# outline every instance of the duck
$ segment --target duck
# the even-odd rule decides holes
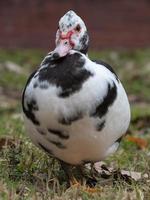
[[[56,33],[56,46],[54,50],[48,53],[39,66],[29,77],[25,86],[22,96],[22,107],[25,125],[28,134],[34,144],[44,151],[62,162],[65,169],[69,166],[80,166],[86,163],[93,163],[104,160],[108,156],[116,152],[119,146],[121,139],[125,134],[130,123],[130,106],[126,92],[121,82],[111,66],[103,61],[96,62],[91,60],[88,56],[89,38],[88,32],[84,21],[74,11],[70,10],[64,16],[60,18],[58,29]]]

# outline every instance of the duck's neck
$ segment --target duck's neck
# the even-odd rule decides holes
[[[84,49],[80,50],[80,52],[86,55],[88,55],[88,46]]]
[[[85,45],[84,43],[84,48],[79,51],[84,54],[88,57],[88,53],[89,43],[88,41],[88,44]]]

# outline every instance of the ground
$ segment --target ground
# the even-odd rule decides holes
[[[98,191],[94,193],[89,193],[82,187],[72,187],[68,188],[65,176],[58,161],[50,157],[40,150],[35,147],[25,133],[21,110],[21,96],[22,90],[29,75],[39,64],[46,53],[41,51],[33,50],[21,50],[11,51],[0,50],[0,199],[5,200],[23,199],[28,200],[30,199],[45,200],[51,199],[56,200],[69,200],[73,199],[80,200],[99,200],[97,199],[108,200],[114,199],[123,200],[135,200],[150,199],[150,105],[150,49],[146,49],[129,51],[112,51],[90,52],[90,57],[94,59],[101,59],[111,64],[119,76],[128,94],[130,102],[132,114],[132,120],[127,134],[122,141],[119,150],[113,155],[104,160],[103,166],[103,170],[96,172],[98,173],[95,187]]]

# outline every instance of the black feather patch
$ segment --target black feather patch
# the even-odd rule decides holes
[[[105,126],[105,120],[103,120],[103,121],[97,124],[96,129],[97,131],[101,131]]]
[[[51,55],[53,54],[51,53],[49,53],[48,56],[46,56],[42,62],[42,66],[45,65],[49,64],[48,65],[51,63],[52,59]]]
[[[85,32],[85,34],[81,37],[80,41],[81,47],[80,52],[84,54],[86,54],[88,52],[89,40],[89,36],[87,32]]]
[[[39,128],[37,128],[37,131],[42,135],[46,135],[46,133],[42,130]]]
[[[112,87],[109,82],[108,84],[108,88],[107,92],[108,90],[107,94],[104,98],[102,102],[97,106],[95,111],[93,111],[95,112],[90,115],[94,117],[99,117],[99,118],[103,117],[107,112],[110,105],[111,106],[116,98],[117,94],[117,89],[115,83],[113,83]]]
[[[42,83],[43,84],[39,84],[40,89],[48,89],[49,88],[48,84]]]
[[[63,132],[64,131],[56,130],[48,128],[49,133],[53,134],[57,136],[62,139],[69,139],[69,135]]]
[[[77,113],[71,116],[66,118],[67,117],[62,117],[57,121],[60,123],[64,125],[70,125],[74,122],[83,118],[83,114],[81,113]]]
[[[39,125],[40,124],[38,120],[37,120],[35,116],[34,111],[38,111],[38,107],[35,100],[33,99],[32,99],[28,102],[27,103],[27,110],[24,106],[24,112],[28,119],[29,118],[34,124]]]
[[[57,147],[61,149],[66,149],[66,145],[65,147],[61,142],[57,142],[52,140],[47,140],[56,146]]]
[[[122,135],[121,137],[116,140],[117,143],[120,143],[123,137]]]
[[[24,90],[22,96],[22,105],[23,111],[27,118],[31,120],[35,125],[40,125],[39,121],[37,120],[34,114],[34,112],[38,110],[38,106],[35,100],[33,99],[32,98],[29,102],[26,100],[25,93],[26,89],[34,75],[35,75],[36,71],[32,73],[29,78],[27,82]],[[26,101],[26,105],[25,107],[25,103]]]
[[[47,81],[51,84],[53,84],[62,89],[58,95],[59,97],[64,98],[65,98],[71,95],[82,88],[82,84],[91,76],[92,76],[91,72],[88,71],[84,68],[83,67],[85,63],[85,61],[83,57],[78,53],[74,53],[66,56],[57,60],[53,60],[53,62],[50,58],[46,59],[45,58],[45,63],[48,64],[48,67],[47,67],[40,69],[39,74],[39,82]],[[56,65],[55,66],[55,67],[52,66]]]
[[[53,152],[49,149],[43,145],[39,142],[38,143],[38,144],[41,148],[42,149],[46,152],[51,155],[53,155]]]
[[[36,81],[33,86],[35,88],[39,87],[38,86],[38,83]]]

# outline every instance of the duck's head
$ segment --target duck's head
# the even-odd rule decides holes
[[[74,11],[70,10],[60,19],[58,29],[56,35],[56,46],[53,56],[57,58],[65,56],[71,49],[79,51],[85,54],[86,54],[88,50],[89,38],[85,24],[83,21]]]

